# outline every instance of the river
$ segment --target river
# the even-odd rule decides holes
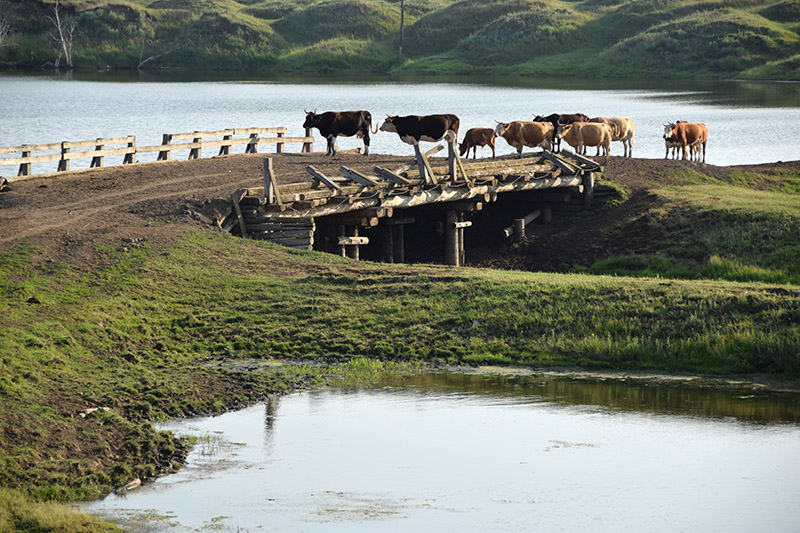
[[[795,532],[800,518],[800,403],[797,395],[701,388],[686,385],[563,379],[531,375],[439,372],[406,376],[387,376],[373,387],[354,390],[336,388],[297,393],[225,415],[171,422],[161,427],[199,439],[183,470],[123,495],[84,505],[85,511],[118,521],[127,531],[421,531],[454,532],[519,531],[661,531]]]
[[[180,76],[154,78],[100,73],[79,73],[73,75],[5,73],[0,75],[0,147],[136,135],[138,145],[160,145],[162,134],[250,127],[287,127],[289,136],[303,136],[304,110],[367,109],[378,123],[387,114],[425,114],[449,112],[460,116],[462,133],[472,126],[493,126],[496,121],[529,120],[536,114],[579,111],[591,116],[630,116],[636,121],[635,157],[664,158],[663,123],[678,120],[705,122],[710,129],[707,162],[716,165],[744,164],[800,159],[800,83],[718,81],[620,80],[461,78],[313,77],[290,76],[256,79],[199,79]],[[380,132],[373,137],[373,153],[412,154],[412,150],[393,134]],[[361,147],[361,140],[342,138],[340,149]],[[56,163],[39,163],[33,172],[54,171]],[[504,140],[497,140],[499,154],[513,153]],[[16,167],[0,165],[0,175],[16,175]],[[315,150],[324,150],[324,140],[316,134]],[[612,156],[623,153],[620,143],[612,143]],[[89,159],[73,161],[73,168],[87,167]],[[155,160],[155,153],[140,155],[140,161]],[[293,145],[286,151],[299,151],[299,145]],[[188,154],[176,152],[173,157],[180,158]],[[478,154],[491,155],[488,148]],[[110,156],[105,164],[116,164]]]

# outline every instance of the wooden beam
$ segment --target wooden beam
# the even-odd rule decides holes
[[[338,239],[338,245],[343,246],[353,246],[364,245],[369,244],[369,238],[365,236],[356,236],[351,236],[341,237],[341,235]]]
[[[580,172],[580,169],[572,166],[559,157],[546,150],[542,150],[541,155],[555,164],[557,168],[558,168],[563,172],[574,175]]]
[[[472,221],[457,221],[459,222],[455,222],[455,227],[458,229],[462,229],[473,226],[472,225]]]
[[[422,153],[418,145],[414,145],[415,155],[420,175],[426,184],[439,184],[433,172],[426,155]]]
[[[412,163],[411,163],[398,168],[394,170],[395,173],[400,174],[409,170],[413,168],[417,165],[416,156]],[[423,153],[427,157],[431,156],[445,148],[441,144],[436,146],[430,150]]]
[[[523,227],[529,224],[541,215],[541,210],[537,209],[521,219],[517,219],[523,221]],[[502,232],[505,237],[509,237],[515,233],[515,223],[503,229]]]
[[[378,183],[374,180],[355,170],[349,168],[345,166],[341,166],[340,171],[343,176],[355,182],[367,187],[376,187]]]
[[[341,191],[341,188],[331,179],[326,176],[321,172],[317,170],[314,166],[310,165],[306,167],[306,171],[313,177],[315,181],[323,184],[327,187],[332,191],[337,192]]]
[[[265,197],[268,204],[273,204],[282,207],[282,203],[276,179],[274,174],[271,157],[266,157],[264,160],[263,171],[264,169],[264,185]]]
[[[392,171],[379,166],[375,166],[373,170],[378,176],[387,180],[397,185],[409,186],[413,183],[409,180]]]
[[[242,214],[241,209],[239,203],[246,191],[241,190],[234,192],[231,198],[234,208],[237,214],[240,229],[243,237],[247,239],[247,231],[244,218]]]

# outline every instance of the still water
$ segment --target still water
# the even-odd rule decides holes
[[[86,511],[116,520],[129,531],[507,531],[796,531],[800,520],[800,403],[797,396],[695,388],[677,385],[655,385],[558,379],[521,375],[439,373],[389,378],[372,388],[353,391],[332,389],[294,394],[222,416],[173,422],[163,427],[200,438],[183,470],[123,495],[85,505]]]
[[[366,77],[289,77],[273,79],[185,81],[94,75],[81,79],[52,75],[25,75],[0,73],[0,147],[136,135],[138,145],[159,145],[162,134],[250,127],[287,127],[289,136],[303,136],[304,110],[367,109],[377,123],[387,114],[426,114],[448,112],[459,115],[462,131],[478,126],[493,126],[496,121],[531,120],[534,114],[579,111],[591,116],[630,116],[636,121],[635,157],[663,158],[665,152],[662,136],[664,122],[683,120],[707,123],[710,131],[707,163],[721,165],[800,160],[800,83],[708,82],[657,80],[599,81],[595,80],[454,78],[444,81]],[[410,154],[412,150],[393,134],[380,132],[373,137],[372,151],[378,153]],[[341,150],[362,146],[360,139],[344,138],[340,142]],[[52,172],[56,163],[42,163],[33,172]],[[497,144],[500,154],[512,153],[512,149],[501,139]],[[15,175],[17,168],[0,165],[0,175]],[[89,159],[73,161],[73,168],[87,167]],[[139,155],[140,162],[154,160],[156,153]],[[621,155],[621,145],[614,142],[611,155]],[[324,140],[317,134],[316,150],[324,150]],[[184,158],[188,153],[175,152],[174,158]],[[297,144],[286,151],[300,151]],[[118,163],[109,157],[107,164]],[[492,153],[486,148],[483,157]]]

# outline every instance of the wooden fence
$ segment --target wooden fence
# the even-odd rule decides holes
[[[302,143],[302,152],[312,152],[313,138],[309,129],[304,137],[286,137],[286,128],[242,128],[211,131],[197,131],[189,133],[163,134],[162,144],[153,146],[137,146],[135,136],[112,138],[102,138],[84,141],[66,141],[57,143],[0,147],[0,166],[19,166],[16,180],[32,176],[32,164],[57,161],[56,173],[70,171],[71,160],[91,158],[90,167],[104,167],[105,157],[122,155],[122,165],[136,163],[138,154],[158,152],[156,161],[170,160],[172,151],[189,150],[188,159],[201,159],[203,149],[219,148],[217,155],[229,155],[233,146],[244,145],[244,153],[258,153],[258,144],[276,144],[276,153],[283,153],[285,144]],[[3,157],[4,154],[21,154],[16,157]],[[52,152],[38,155],[34,152]]]

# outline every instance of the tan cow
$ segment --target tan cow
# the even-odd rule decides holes
[[[494,159],[496,155],[495,148],[495,131],[491,128],[472,128],[467,131],[462,142],[460,143],[459,148],[460,156],[468,155],[469,150],[473,148],[473,159],[476,158],[477,147],[490,146],[492,150],[492,156]]]
[[[612,126],[612,142],[621,141],[624,149],[623,157],[632,157],[633,138],[635,133],[635,123],[632,118],[624,117],[596,117],[589,120],[589,122],[598,123],[605,123]],[[598,156],[599,154],[599,146],[598,148]]]
[[[495,129],[495,135],[504,138],[508,144],[517,150],[519,158],[521,158],[523,147],[541,147],[550,151],[554,138],[554,128],[552,124],[548,122],[518,121],[514,121],[509,123],[498,123]]]
[[[697,160],[700,160],[700,152],[702,149],[702,162],[705,163],[706,149],[708,134],[708,129],[706,125],[701,123],[682,122],[678,122],[674,124],[670,124],[669,132],[667,135],[665,126],[665,133],[664,137],[665,143],[675,144],[681,149],[682,159],[686,161],[688,152],[688,159],[695,160],[694,151],[696,145]]]
[[[579,153],[586,146],[596,146],[603,149],[603,155],[608,158],[610,150],[610,145],[613,133],[612,128],[609,124],[602,123],[582,122],[577,122],[572,124],[560,125],[557,135],[564,140]]]

